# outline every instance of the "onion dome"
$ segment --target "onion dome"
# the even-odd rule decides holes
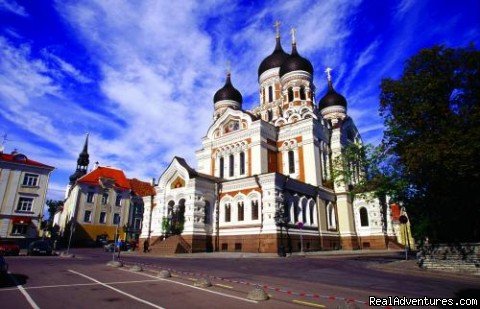
[[[272,54],[265,58],[261,63],[258,69],[258,77],[259,77],[266,71],[273,68],[281,67],[284,62],[288,58],[289,54],[284,51],[281,45],[280,38],[281,37],[277,35],[276,40],[276,45],[274,50]]]
[[[328,90],[326,94],[321,98],[319,104],[319,108],[320,110],[327,107],[334,106],[342,106],[346,108],[347,106],[347,102],[345,98],[345,97],[338,93],[334,90],[333,85],[331,79],[329,79],[328,82]]]
[[[291,54],[284,62],[281,66],[280,71],[280,77],[281,77],[290,72],[297,71],[305,71],[313,75],[313,67],[310,61],[300,56],[297,50],[296,43],[292,43],[292,50]]]
[[[243,100],[241,93],[232,85],[231,80],[231,74],[227,73],[226,81],[224,86],[216,92],[213,99],[214,103],[225,100],[229,100],[237,102],[241,104]]]

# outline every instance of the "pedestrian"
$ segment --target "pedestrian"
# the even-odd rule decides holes
[[[143,244],[143,252],[145,253],[149,252],[149,243],[148,239],[146,239]]]

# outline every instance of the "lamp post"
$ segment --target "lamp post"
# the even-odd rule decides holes
[[[297,226],[300,230],[300,240],[301,248],[300,252],[303,254],[304,253],[303,238],[303,231],[302,233],[303,225],[304,225],[303,222],[299,222],[298,221]]]

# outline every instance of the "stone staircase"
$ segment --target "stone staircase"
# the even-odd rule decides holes
[[[418,252],[417,261],[421,268],[428,269],[455,272],[469,273],[471,274],[480,275],[480,244],[471,244],[449,245],[441,244],[443,245],[429,246],[424,247]]]
[[[171,255],[181,253],[191,253],[192,249],[190,245],[179,235],[172,235],[162,240],[160,238],[151,244],[150,249],[150,253],[156,254],[167,255]]]

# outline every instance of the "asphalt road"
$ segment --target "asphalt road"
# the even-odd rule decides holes
[[[438,276],[399,271],[395,273],[370,268],[376,264],[385,264],[399,258],[393,255],[369,256],[266,258],[163,258],[129,254],[121,254],[126,267],[119,269],[105,265],[113,256],[98,249],[75,249],[76,258],[46,257],[5,257],[10,266],[10,274],[0,279],[0,308],[202,308],[299,308],[303,307],[334,308],[341,306],[364,308],[370,296],[384,297],[389,296],[426,297],[474,297],[480,300],[480,281],[478,277]],[[271,297],[266,301],[256,302],[246,299],[248,292],[260,285]],[[206,288],[197,288],[192,285],[198,278],[208,278],[214,286]],[[157,277],[158,271],[169,269],[174,277],[163,280]],[[133,272],[129,270],[133,265],[142,265],[144,272]]]

